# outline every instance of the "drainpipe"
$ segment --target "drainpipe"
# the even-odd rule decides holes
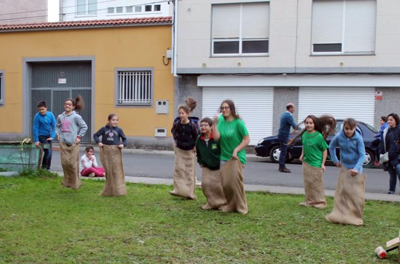
[[[173,1],[174,5],[173,24],[173,75],[174,77],[178,77],[177,72],[177,44],[178,36],[177,38],[178,32],[178,0],[175,0]]]

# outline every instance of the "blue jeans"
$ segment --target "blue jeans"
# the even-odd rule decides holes
[[[389,192],[395,193],[396,189],[397,178],[399,178],[399,182],[400,180],[400,163],[395,166],[392,166],[388,161],[387,167],[390,177],[389,188]]]
[[[39,142],[44,144],[48,144],[48,147],[44,148],[44,152],[42,164],[42,168],[45,169],[50,170],[51,165],[52,153],[52,141],[47,141],[47,138],[51,137],[49,136],[39,136]]]
[[[279,164],[279,168],[284,168],[285,166],[285,161],[287,152],[287,148],[288,148],[287,144],[289,140],[289,135],[278,135],[278,139],[280,143],[280,149]]]

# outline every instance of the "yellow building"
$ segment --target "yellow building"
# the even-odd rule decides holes
[[[63,104],[66,98],[74,97],[79,94],[84,98],[86,107],[80,113],[90,128],[83,141],[91,142],[93,133],[107,123],[107,116],[111,113],[116,113],[119,117],[119,125],[124,131],[128,138],[129,145],[161,145],[168,146],[172,143],[170,131],[174,115],[174,78],[171,72],[171,65],[166,52],[171,49],[171,17],[150,18],[105,20],[15,25],[0,25],[0,140],[16,139],[31,136],[33,115],[37,112],[36,106],[38,101],[44,100],[56,117],[63,112]]]

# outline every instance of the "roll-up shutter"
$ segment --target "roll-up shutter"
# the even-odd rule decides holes
[[[234,101],[237,112],[245,123],[250,135],[250,145],[256,145],[258,141],[264,137],[272,135],[273,107],[273,88],[249,88],[245,87],[241,88],[216,88],[208,87],[203,89],[203,96],[202,117],[208,117],[212,118],[219,113],[219,108],[223,100],[230,99]]]
[[[342,119],[350,117],[363,122],[373,125],[374,123],[374,107],[375,103],[374,100],[375,88],[360,88],[354,87],[350,88],[332,87],[311,88],[305,87],[300,87],[299,98],[298,112],[299,121],[303,121],[305,117],[311,114],[317,116],[317,117],[324,114],[329,114],[333,116],[337,119]]]

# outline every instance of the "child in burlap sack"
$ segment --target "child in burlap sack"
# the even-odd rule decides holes
[[[334,137],[329,146],[330,155],[333,161],[340,170],[335,194],[333,211],[329,215],[325,216],[325,220],[335,223],[358,225],[363,225],[363,214],[365,199],[365,182],[366,176],[363,172],[363,165],[365,158],[365,146],[360,131],[357,130],[357,124],[355,120],[350,118],[344,120],[343,129]],[[338,159],[336,153],[336,149],[338,146],[340,150],[340,162]]]
[[[118,125],[119,120],[117,114],[110,114],[108,117],[108,124],[97,131],[93,136],[94,141],[100,146],[100,159],[105,171],[106,182],[103,190],[99,195],[108,196],[119,196],[126,195],[125,176],[122,159],[122,149],[127,146],[127,139],[122,129]]]
[[[221,115],[214,118],[214,124],[213,129],[214,135],[214,139],[220,143],[221,151],[221,180],[225,197],[227,201],[226,205],[220,207],[221,212],[238,212],[242,214],[248,214],[248,209],[246,195],[244,189],[243,179],[244,167],[246,163],[246,158],[245,147],[249,144],[250,140],[249,133],[244,122],[239,116],[236,111],[235,105],[232,100],[224,100],[221,104],[220,109]]]
[[[323,178],[323,174],[325,171],[325,163],[327,156],[327,152],[328,146],[325,140],[328,135],[334,132],[336,121],[333,117],[325,116],[318,118],[312,115],[308,115],[304,121],[305,129],[300,134],[303,146],[300,158],[303,164],[303,178],[305,190],[305,202],[299,204],[303,206],[310,206],[318,208],[325,208],[327,205],[324,192]]]
[[[88,128],[88,126],[79,114],[78,114],[73,110],[83,110],[84,106],[82,97],[80,95],[75,99],[70,99],[65,100],[64,107],[65,111],[57,117],[56,130],[57,138],[59,139],[61,164],[63,169],[64,175],[63,180],[61,184],[68,188],[77,189],[82,185],[82,183],[79,178],[79,144],[81,139],[85,134]]]
[[[212,130],[213,121],[209,118],[206,117],[201,120],[200,127],[201,133],[196,141],[197,160],[202,169],[201,180],[202,178],[201,184],[202,190],[207,200],[207,203],[200,207],[204,210],[217,209],[226,203],[226,201],[222,187],[220,171],[220,150],[219,143],[214,140]]]
[[[189,114],[194,110],[197,105],[197,101],[194,98],[190,97],[185,100],[186,105],[178,105],[179,118],[175,121],[171,130],[175,143],[175,149],[174,147],[175,154],[174,177],[174,189],[168,193],[172,195],[182,197],[188,199],[196,199],[195,193],[196,171],[196,156],[195,143],[198,136],[198,126],[189,118]]]

